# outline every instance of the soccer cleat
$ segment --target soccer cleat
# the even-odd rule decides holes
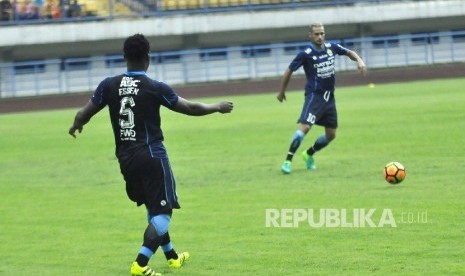
[[[287,160],[283,163],[283,164],[281,168],[282,172],[286,174],[290,174],[291,172],[291,161]]]
[[[316,170],[316,166],[315,166],[313,157],[309,155],[308,154],[306,151],[303,151],[302,154],[303,159],[306,163],[307,167],[307,169],[312,170]]]
[[[168,266],[171,268],[180,268],[183,264],[189,260],[190,256],[188,252],[184,252],[179,254],[177,259],[169,259],[168,262]]]
[[[143,267],[140,266],[137,262],[133,262],[130,270],[131,276],[161,276],[161,273],[156,273],[154,270],[147,266]]]

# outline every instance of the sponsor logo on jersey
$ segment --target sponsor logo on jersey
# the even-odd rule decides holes
[[[120,84],[119,93],[120,96],[129,95],[137,95],[139,91],[139,90],[137,87],[140,80],[135,80],[131,77],[125,77],[127,76],[123,77]]]

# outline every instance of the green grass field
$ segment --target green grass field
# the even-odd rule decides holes
[[[297,126],[295,122],[303,101],[303,93],[299,91],[287,93],[287,102],[280,104],[273,94],[229,97],[236,104],[232,114],[217,114],[205,117],[189,117],[164,110],[162,115],[166,144],[177,181],[181,207],[174,215],[170,232],[177,251],[189,251],[192,259],[185,267],[174,271],[167,268],[160,249],[149,264],[166,275],[438,275],[465,274],[465,220],[464,142],[465,138],[465,79],[448,80],[379,85],[374,88],[362,87],[339,88],[337,92],[339,127],[336,141],[315,156],[318,168],[316,172],[307,171],[303,162],[296,156],[292,175],[284,175],[279,171]],[[116,159],[107,110],[96,116],[75,141],[66,133],[77,109],[0,115],[0,192],[1,196],[0,213],[0,275],[129,275],[129,267],[138,252],[146,222],[144,208],[137,208],[127,199]],[[353,210],[377,210],[372,217],[377,226],[383,210],[391,210],[396,225],[380,227],[313,227],[303,221],[293,227],[266,227],[266,209],[316,210],[347,210],[349,221]],[[388,161],[400,161],[407,169],[407,179],[397,187],[383,181],[382,168]],[[311,145],[323,129],[316,126],[305,139],[299,151]],[[201,101],[211,102],[219,99],[208,98]],[[284,216],[283,226],[290,221]]]

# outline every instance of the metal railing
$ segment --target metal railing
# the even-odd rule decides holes
[[[299,50],[307,47],[309,41],[297,43],[287,43],[238,47],[157,52],[151,53],[151,64],[147,73],[152,77],[173,85],[182,85],[209,82],[221,82],[234,80],[274,78],[281,75]],[[108,76],[116,75],[125,71],[126,65],[122,55],[86,58],[73,58],[11,63],[0,64],[0,98],[72,93],[93,91],[102,79]],[[358,52],[364,59],[368,68],[382,68],[437,64],[442,63],[465,62],[465,31],[448,32],[360,38],[343,39],[334,41]],[[356,64],[346,58],[339,58],[336,62],[336,71],[342,71],[356,70]],[[303,74],[303,70],[299,70],[296,74]]]

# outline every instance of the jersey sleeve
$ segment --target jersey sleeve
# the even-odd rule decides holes
[[[333,43],[331,43],[331,47],[336,54],[341,55],[347,55],[348,52],[350,50],[344,47],[339,44]]]
[[[303,51],[302,51],[297,54],[297,55],[292,61],[289,66],[289,69],[294,72],[296,71],[303,65],[305,58],[306,53]]]
[[[104,94],[105,88],[107,85],[108,80],[109,82],[109,78],[107,78],[100,82],[100,83],[94,92],[93,97],[92,95],[91,101],[97,106],[101,108],[105,107],[107,103],[105,101]]]
[[[162,82],[158,82],[157,84],[159,87],[158,92],[159,90],[159,98],[162,105],[166,107],[171,109],[177,102],[179,98],[179,97],[173,90],[170,86]]]

